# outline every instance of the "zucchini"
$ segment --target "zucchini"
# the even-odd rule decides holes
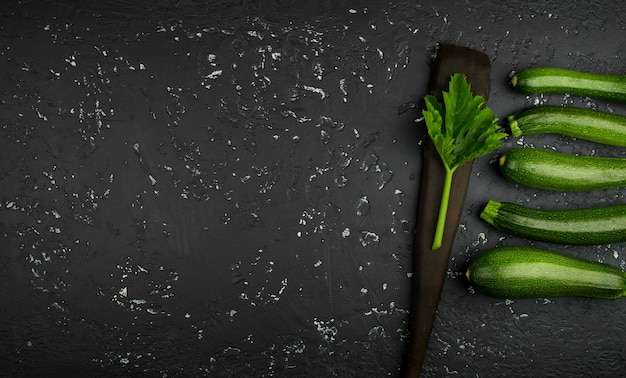
[[[614,243],[626,241],[626,204],[622,204],[585,208],[553,210],[535,209],[511,203],[490,200],[480,214],[480,218],[499,231],[513,235],[539,241],[569,245],[596,245]]]
[[[536,148],[519,147],[510,149],[499,158],[500,170],[505,178],[517,184],[542,189],[561,191],[581,191],[617,188],[626,186],[626,159],[614,157],[601,157],[574,155]]]
[[[558,93],[582,96],[617,102],[626,102],[626,74],[604,74],[590,73],[567,69],[546,67],[536,67],[523,69],[513,76],[511,82],[512,86],[522,93],[527,94],[552,93]]]
[[[518,137],[522,135],[549,134],[559,134],[608,145],[626,147],[626,116],[583,108],[555,106],[542,106],[524,109],[509,116],[508,120],[512,135]]]
[[[616,299],[626,295],[626,274],[616,266],[582,259],[547,250],[527,247],[497,247],[481,253],[470,260],[466,272],[466,276],[472,287],[477,291],[491,296],[510,299],[525,298],[573,297],[585,297],[611,299]]]

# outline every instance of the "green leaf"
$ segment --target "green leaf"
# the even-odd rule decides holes
[[[472,160],[490,153],[504,144],[502,140],[507,134],[500,131],[500,127],[496,123],[498,119],[486,105],[483,96],[474,96],[464,74],[453,74],[449,83],[449,91],[442,91],[443,105],[433,96],[429,95],[425,97],[426,108],[422,111],[429,135],[439,155],[446,170],[446,180],[447,184],[444,189],[438,222],[432,249],[440,248],[447,209],[452,174],[458,167]]]
[[[425,96],[426,108],[423,112],[429,135],[433,141],[444,165],[451,170],[463,164],[493,151],[503,145],[501,139],[505,137],[507,133],[499,132],[500,128],[496,123],[498,119],[489,108],[485,106],[485,99],[481,96],[472,96],[471,89],[464,74],[453,74],[450,80],[448,92],[443,92],[443,105],[433,96]]]

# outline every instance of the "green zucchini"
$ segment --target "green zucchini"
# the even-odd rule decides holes
[[[585,156],[562,153],[538,148],[519,147],[510,149],[499,158],[500,170],[505,178],[517,184],[542,189],[561,191],[583,191],[626,187],[626,158]]]
[[[545,67],[535,67],[521,70],[512,78],[511,82],[512,86],[524,94],[557,93],[577,95],[617,102],[626,102],[626,74],[602,74],[583,72],[569,69]]]
[[[499,231],[533,240],[569,245],[596,245],[614,243],[626,241],[626,204],[611,205],[585,208],[550,210],[536,209],[506,202],[499,202],[491,199],[480,214],[480,218]]]
[[[626,116],[588,109],[571,107],[555,106],[543,106],[523,109],[509,116],[508,121],[513,136],[543,134],[559,134],[608,145],[626,147]]]
[[[616,266],[582,259],[547,250],[527,247],[510,247],[497,247],[481,253],[470,260],[466,272],[466,277],[474,289],[490,296],[510,299],[527,298],[575,297],[585,297],[611,299],[616,299],[626,295],[626,274]]]

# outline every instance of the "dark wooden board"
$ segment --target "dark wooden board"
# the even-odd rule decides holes
[[[426,353],[446,273],[447,268],[457,229],[462,215],[472,167],[472,161],[459,168],[454,172],[442,247],[436,251],[431,249],[445,177],[445,169],[435,148],[430,139],[426,138],[423,150],[423,165],[421,174],[415,242],[411,315],[411,337],[407,353],[405,377],[419,377]],[[439,48],[435,61],[428,92],[442,101],[442,91],[448,91],[449,77],[456,72],[465,74],[474,94],[483,96],[487,101],[490,87],[490,61],[485,54],[469,48],[443,43]]]

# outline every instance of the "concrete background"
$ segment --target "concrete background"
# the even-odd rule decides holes
[[[561,104],[626,114],[626,106],[563,95],[522,96],[508,87],[509,74],[524,67],[545,65],[605,73],[625,72],[626,47],[623,2],[467,1],[279,1],[245,0],[61,1],[4,1],[0,6],[0,366],[3,376],[248,377],[398,377],[407,337],[413,239],[424,127],[416,122],[438,42],[450,42],[488,53],[492,66],[490,106],[501,119],[528,105]],[[553,193],[518,187],[503,180],[494,165],[498,152],[475,161],[464,217],[458,232],[424,370],[425,377],[618,376],[626,365],[624,315],[626,302],[567,298],[511,301],[490,298],[474,293],[463,278],[464,266],[474,254],[497,245],[537,245],[490,230],[477,216],[489,198],[552,208],[624,201],[624,189],[580,194]],[[556,136],[509,138],[505,147],[527,145],[583,154],[624,156],[624,150]],[[626,268],[624,244],[595,247],[549,246],[561,251]]]

